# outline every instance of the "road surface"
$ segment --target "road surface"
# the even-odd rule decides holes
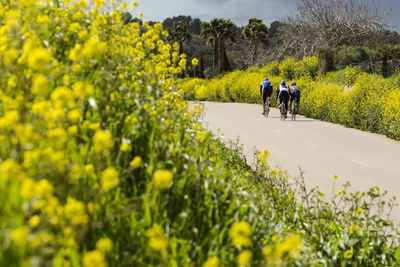
[[[245,155],[249,163],[253,162],[255,148],[261,151],[265,149],[270,150],[269,166],[274,167],[278,166],[286,170],[293,176],[299,175],[299,166],[303,172],[308,189],[318,185],[321,191],[328,195],[332,192],[333,176],[338,174],[339,178],[336,182],[336,190],[340,189],[341,184],[350,181],[353,190],[367,191],[370,187],[378,186],[383,190],[388,190],[390,196],[395,196],[400,201],[400,143],[380,135],[349,128],[334,124],[297,116],[296,121],[281,121],[278,109],[272,109],[268,119],[261,115],[262,105],[230,103],[218,103],[202,102],[205,108],[203,122],[206,127],[217,134],[219,129],[223,134],[224,138],[234,140],[238,137],[243,146]],[[400,222],[400,207],[396,206],[393,211],[392,216],[396,221]]]

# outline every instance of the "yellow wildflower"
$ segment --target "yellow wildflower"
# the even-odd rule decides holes
[[[114,187],[119,183],[119,175],[117,171],[114,167],[108,167],[108,168],[104,170],[101,174],[101,183],[103,187],[106,192],[113,188]]]
[[[155,250],[161,251],[167,248],[168,244],[167,240],[165,239],[165,235],[164,230],[160,225],[156,224],[154,226],[146,231],[145,234],[149,239],[149,246]]]
[[[353,247],[352,249],[346,250],[343,255],[344,258],[347,259],[351,259],[353,256],[354,252],[353,251]]]
[[[37,215],[33,216],[29,221],[29,225],[34,228],[35,228],[39,225],[41,220],[39,216]]]
[[[135,156],[133,160],[131,161],[129,165],[135,169],[139,167],[140,167],[142,160],[140,156]]]
[[[103,253],[102,252],[98,250],[93,250],[95,251],[90,251],[85,253],[82,259],[82,263],[83,267],[106,267],[107,265],[106,261],[105,263],[105,258]]]
[[[199,62],[197,58],[193,58],[191,62],[193,66],[197,66]]]
[[[101,54],[106,48],[106,44],[100,41],[101,40],[97,37],[93,37],[85,42],[85,43],[82,50],[82,54],[86,59],[90,59]]]
[[[110,133],[103,130],[97,130],[93,138],[94,151],[98,153],[105,152],[109,150],[113,147],[113,142],[112,137]]]
[[[48,195],[52,194],[53,192],[53,186],[48,180],[44,179],[43,179],[36,183],[36,185],[35,190],[36,194],[41,196],[43,198]]]
[[[229,235],[234,245],[239,246],[246,247],[251,246],[251,241],[250,237],[251,233],[251,227],[247,222],[243,221],[239,222],[237,222],[232,225],[229,231]]]
[[[126,143],[122,144],[121,143],[120,150],[124,152],[128,152],[131,148],[130,144]]]
[[[359,230],[361,228],[357,225],[352,225],[349,227],[349,231],[350,235],[351,235]]]
[[[96,242],[96,249],[104,253],[112,251],[113,245],[111,240],[107,238],[102,238]]]
[[[266,164],[266,161],[269,154],[269,151],[265,149],[260,153],[257,155],[259,156],[257,156],[260,161],[264,164]]]
[[[243,250],[238,256],[238,266],[245,266],[250,264],[252,259],[253,254],[252,253],[250,250]]]
[[[210,258],[201,266],[204,267],[219,267],[220,265],[220,261],[218,257],[214,256]]]
[[[21,247],[23,247],[27,244],[26,243],[29,233],[28,227],[24,226],[23,226],[13,230],[11,234],[11,240],[17,245]]]
[[[66,218],[69,219],[72,225],[82,225],[87,224],[88,220],[89,222],[89,218],[86,212],[86,211],[84,203],[73,198],[69,197],[68,196],[64,211],[65,215]]]
[[[29,178],[25,178],[27,179],[24,179],[21,185],[20,193],[23,198],[27,200],[30,200],[34,198],[35,197],[35,193],[36,183],[35,181]]]
[[[341,190],[337,192],[337,195],[341,195],[345,193],[345,190]]]
[[[31,69],[39,71],[41,71],[45,70],[51,61],[52,57],[52,56],[46,49],[42,48],[37,48],[35,49],[29,53],[28,58],[28,65]]]
[[[167,170],[159,170],[155,172],[153,176],[153,182],[155,189],[164,189],[169,188],[172,186],[173,182],[173,174],[171,171]]]

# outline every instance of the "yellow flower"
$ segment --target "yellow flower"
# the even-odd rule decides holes
[[[121,143],[120,150],[124,152],[128,152],[131,148],[130,144],[126,143],[122,144]]]
[[[131,161],[129,165],[135,169],[139,167],[140,167],[142,160],[140,156],[135,156],[133,160]]]
[[[69,219],[72,225],[84,225],[88,223],[89,219],[88,214],[87,216],[86,211],[84,203],[73,198],[69,197],[68,196],[64,211],[65,215],[66,218]]]
[[[37,215],[33,216],[29,221],[29,225],[34,228],[35,228],[39,225],[41,220],[39,216]]]
[[[36,194],[41,196],[43,198],[48,195],[52,194],[53,192],[53,186],[48,180],[44,179],[43,179],[36,183],[36,185],[35,190]]]
[[[15,180],[15,179],[19,180],[22,171],[21,167],[17,162],[12,159],[8,159],[1,163],[0,168],[0,180],[5,179],[6,181],[9,180]]]
[[[34,198],[35,197],[35,193],[36,183],[35,181],[29,178],[25,178],[27,179],[24,179],[21,185],[20,193],[23,198],[27,200],[30,200]]]
[[[111,240],[107,238],[102,238],[96,242],[96,249],[104,253],[112,251],[113,245]]]
[[[337,192],[337,195],[341,195],[345,193],[345,190],[341,190]]]
[[[353,252],[354,254],[353,249],[349,249],[351,250],[346,250],[344,253],[343,257],[346,259],[351,259],[353,256]]]
[[[73,125],[69,127],[68,128],[67,130],[70,135],[76,135],[78,132],[78,127],[75,125]]]
[[[49,90],[49,84],[45,76],[41,74],[36,74],[38,75],[33,76],[32,81],[32,86],[31,90],[32,94],[39,94],[44,95],[48,94]]]
[[[359,230],[361,228],[357,225],[351,225],[349,228],[349,232],[351,236],[354,232],[355,232]]]
[[[282,254],[287,253],[288,253],[289,256],[293,258],[298,258],[303,247],[303,245],[301,241],[297,235],[293,235],[293,236],[286,237],[282,243],[278,244],[277,249],[281,251]]]
[[[197,58],[193,58],[191,62],[193,66],[197,66],[199,62]]]
[[[164,230],[160,225],[156,224],[154,226],[146,231],[145,234],[149,239],[149,246],[155,250],[161,251],[167,248],[168,244],[167,240],[165,238]]]
[[[362,208],[358,208],[356,212],[357,215],[358,213],[358,215],[362,213],[363,209]]]
[[[52,56],[46,49],[42,48],[36,48],[31,51],[28,56],[28,66],[32,69],[34,70],[41,71],[45,70],[51,61],[52,57]]]
[[[18,79],[16,75],[12,75],[8,80],[8,85],[9,87],[14,88],[18,85]]]
[[[119,181],[119,175],[117,171],[114,167],[108,167],[108,168],[104,170],[101,174],[101,183],[103,187],[106,192],[108,191],[117,185],[118,185]]]
[[[248,250],[245,250],[239,254],[238,257],[238,266],[242,266],[249,265],[251,263],[252,257],[253,256],[252,252]]]
[[[338,179],[338,175],[335,174],[333,177],[334,180],[337,180]]]
[[[210,258],[201,266],[204,267],[219,267],[220,265],[220,261],[218,257],[215,256]]]
[[[75,109],[68,112],[68,117],[72,123],[77,123],[79,120],[81,116],[81,111],[79,109]]]
[[[93,250],[95,251],[90,251],[85,253],[82,259],[82,265],[85,267],[106,267],[107,265],[106,261],[105,263],[105,258],[103,253],[102,252],[98,250]]]
[[[0,129],[11,130],[17,123],[19,116],[18,111],[14,110],[13,110],[5,113],[3,117],[0,117]]]
[[[167,170],[159,170],[155,172],[153,176],[153,184],[156,190],[157,189],[164,189],[169,188],[172,186],[173,182],[173,174],[171,171]]]
[[[247,222],[243,221],[239,222],[237,222],[232,225],[229,231],[229,235],[232,240],[233,244],[237,246],[246,247],[251,246],[251,241],[250,237],[251,233],[251,227]]]
[[[27,244],[26,243],[29,233],[28,227],[24,226],[23,226],[13,230],[11,234],[11,240],[17,245],[23,247]]]
[[[97,130],[93,138],[94,151],[97,153],[106,152],[112,148],[113,146],[113,142],[112,137],[110,133],[103,130]]]
[[[260,153],[259,153],[257,157],[258,157],[258,158],[264,165],[266,162],[267,158],[269,154],[269,151],[265,149]]]
[[[85,43],[82,50],[82,54],[86,59],[90,59],[96,56],[98,56],[106,50],[106,44],[100,41],[101,40],[97,37],[93,37],[85,42]]]

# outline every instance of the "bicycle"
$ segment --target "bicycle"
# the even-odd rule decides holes
[[[294,99],[292,102],[291,110],[292,110],[291,116],[291,120],[293,120],[293,122],[296,118],[296,114],[298,113],[297,101]]]
[[[270,110],[270,106],[269,108],[270,103],[269,96],[266,100],[265,105],[264,103],[265,109],[264,116],[267,117],[268,117]]]
[[[286,115],[287,113],[286,106],[284,102],[282,102],[280,110],[281,118],[281,120],[285,121],[283,120],[285,120],[287,115]]]

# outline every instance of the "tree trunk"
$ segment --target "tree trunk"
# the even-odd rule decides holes
[[[199,73],[199,78],[205,78],[204,71],[204,65],[203,52],[200,53],[200,57],[199,68],[200,66]]]
[[[389,68],[389,63],[387,58],[385,57],[382,61],[381,65],[381,69],[382,75],[384,78],[388,78],[391,74]]]
[[[224,40],[221,40],[220,43],[220,61],[219,70],[220,74],[225,72],[227,71],[231,71],[231,70],[228,58],[226,52],[224,44]]]
[[[252,64],[254,65],[256,63],[258,51],[258,47],[256,43],[254,43],[253,48],[253,55]]]
[[[183,42],[181,39],[179,42],[179,56],[180,56],[184,53],[183,46]]]
[[[213,69],[217,69],[219,65],[219,40],[220,39],[216,38],[214,39],[213,58]]]

